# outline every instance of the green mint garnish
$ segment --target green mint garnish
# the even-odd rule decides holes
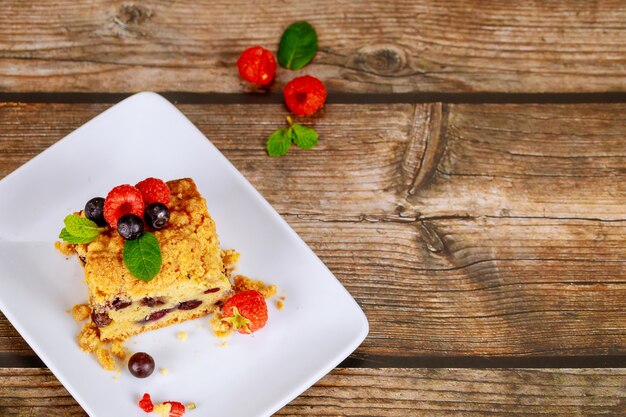
[[[123,252],[123,260],[125,265],[134,277],[147,282],[152,280],[157,275],[160,270],[162,262],[162,258],[159,243],[156,237],[151,232],[146,232],[140,238],[125,241]]]
[[[288,69],[297,70],[307,65],[312,60],[318,49],[318,40],[316,31],[307,21],[301,21],[291,24],[284,32],[281,38],[277,55],[280,65]]]
[[[88,219],[81,216],[72,214],[65,217],[64,221],[65,227],[60,231],[59,238],[68,243],[75,244],[82,244],[94,241],[105,228],[98,227],[96,223]]]
[[[318,140],[318,136],[317,132],[313,129],[299,124],[292,124],[291,129],[293,134],[291,136],[295,144],[299,147],[305,149],[311,149],[316,146]]]
[[[299,147],[305,149],[310,149],[316,146],[318,139],[318,133],[313,129],[293,122],[290,116],[287,116],[286,119],[289,125],[289,128],[279,128],[270,135],[266,143],[266,148],[269,155],[273,157],[284,156],[288,151],[291,145],[292,141]]]
[[[279,128],[270,135],[266,143],[266,148],[269,155],[273,157],[281,156],[285,155],[288,151],[291,145],[292,138],[291,137],[291,130],[284,128]]]

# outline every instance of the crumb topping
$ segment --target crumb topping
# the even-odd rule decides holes
[[[115,341],[111,343],[111,351],[113,355],[120,359],[125,359],[127,355],[127,351],[125,347],[123,346],[123,342],[121,341]]]
[[[84,351],[90,353],[94,353],[101,343],[99,336],[97,327],[93,323],[89,322],[89,323],[84,324],[82,329],[77,338],[79,347]]]
[[[98,361],[105,370],[115,370],[115,362],[112,356],[110,351],[104,347],[99,347],[96,352],[96,356]]]
[[[168,182],[172,194],[170,205],[170,218],[167,228],[153,232],[160,244],[163,261],[160,272],[149,282],[139,280],[130,273],[123,263],[122,255],[124,240],[115,230],[110,229],[100,234],[96,240],[86,245],[83,252],[80,247],[77,248],[79,255],[84,255],[86,260],[85,271],[86,281],[88,285],[91,305],[103,305],[114,297],[122,295],[128,299],[140,298],[147,295],[164,293],[181,280],[190,281],[200,287],[210,285],[222,287],[227,280],[222,271],[223,267],[220,249],[214,222],[208,214],[205,200],[199,193],[192,179],[182,179]]]
[[[230,277],[236,268],[237,263],[239,259],[240,255],[238,252],[232,249],[228,249],[223,251],[222,252],[222,259],[224,270],[225,275],[230,278]]]
[[[79,322],[88,319],[91,314],[91,309],[88,305],[84,304],[76,304],[78,305],[74,305],[71,311],[73,317],[75,321]]]
[[[65,242],[57,241],[54,245],[57,250],[61,253],[67,256],[69,256],[75,253],[76,253],[76,245]]]
[[[269,285],[262,281],[258,280],[254,280],[247,277],[243,275],[239,275],[234,278],[234,288],[235,292],[241,292],[251,290],[255,290],[261,293],[266,299],[271,297],[276,294],[278,289],[276,285]]]
[[[223,315],[220,311],[216,311],[210,321],[210,323],[213,329],[214,334],[218,337],[223,338],[230,336],[233,332],[233,328],[232,324],[228,321],[223,319]]]

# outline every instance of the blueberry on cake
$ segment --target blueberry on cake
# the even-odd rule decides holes
[[[206,315],[214,311],[233,291],[225,272],[214,221],[208,213],[205,200],[199,193],[193,180],[188,178],[164,182],[154,178],[149,178],[135,185],[121,185],[111,190],[106,199],[96,198],[89,201],[82,212],[65,218],[65,227],[59,236],[64,242],[57,245],[65,253],[76,252],[84,265],[91,314],[89,319],[97,326],[100,341],[121,341],[135,334]]]

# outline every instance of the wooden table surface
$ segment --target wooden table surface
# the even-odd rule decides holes
[[[348,359],[276,415],[303,416],[625,416],[626,410],[626,1],[527,1],[265,1],[255,6],[243,1],[37,1],[3,0],[0,4],[0,173],[3,177],[111,105],[134,92],[148,90],[164,93],[196,124],[270,202],[330,268],[363,308],[370,322],[370,335]],[[320,144],[312,151],[292,150],[285,158],[269,158],[263,149],[266,136],[285,122],[280,89],[296,74],[282,69],[270,94],[256,91],[239,79],[234,63],[242,50],[257,43],[274,50],[285,26],[304,18],[318,29],[320,49],[312,64],[297,73],[318,75],[329,87],[328,105],[317,116],[302,120],[320,132]],[[0,314],[0,416],[86,416],[83,411],[8,322]]]

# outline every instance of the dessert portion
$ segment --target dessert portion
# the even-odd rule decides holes
[[[205,199],[201,196],[193,180],[186,178],[167,182],[154,178],[147,178],[134,186],[125,184],[113,188],[105,198],[96,197],[89,200],[82,211],[66,216],[63,228],[55,245],[60,252],[66,255],[77,254],[83,265],[88,292],[88,303],[75,305],[71,312],[74,320],[85,323],[76,340],[83,351],[93,353],[104,369],[115,370],[118,359],[125,360],[129,354],[122,343],[132,335],[214,313],[211,323],[217,336],[225,337],[235,332],[250,334],[264,327],[268,319],[267,299],[277,294],[277,287],[239,275],[232,277],[240,254],[232,249],[220,250],[214,222],[208,212]],[[154,359],[146,352],[136,352],[128,361],[129,373],[138,378],[149,377],[155,369]],[[178,332],[177,339],[186,340],[187,332]]]
[[[100,341],[123,340],[135,334],[206,315],[214,311],[219,304],[232,293],[230,281],[226,277],[214,221],[208,213],[205,200],[199,193],[193,180],[187,178],[167,182],[169,193],[168,197],[169,219],[166,226],[152,232],[160,248],[161,258],[160,270],[149,280],[139,279],[130,271],[125,258],[126,245],[131,241],[122,237],[124,218],[132,215],[123,214],[125,203],[129,206],[126,210],[131,210],[135,200],[128,202],[121,197],[121,203],[107,212],[106,202],[103,216],[112,218],[111,222],[118,227],[105,228],[91,243],[75,245],[74,249],[84,264],[86,281],[88,288],[92,322],[97,327]],[[146,250],[147,245],[139,243],[138,251]],[[129,227],[130,235],[136,230]],[[114,210],[123,210],[116,214]]]

